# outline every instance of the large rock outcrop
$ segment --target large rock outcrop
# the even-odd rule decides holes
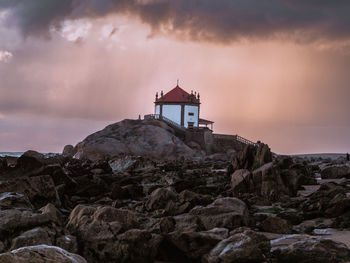
[[[243,150],[239,152],[235,158],[232,163],[232,166],[234,170],[240,169],[244,169],[253,170],[262,166],[263,165],[272,161],[272,154],[270,149],[267,144],[259,143],[257,146],[248,144]]]
[[[275,201],[279,200],[283,196],[296,196],[298,190],[302,184],[316,183],[315,179],[312,176],[306,166],[300,164],[294,163],[292,159],[289,157],[280,156],[273,161],[265,164],[252,171],[248,170],[255,166],[249,165],[237,166],[240,167],[245,167],[247,168],[235,170],[231,176],[231,182],[233,195],[239,197],[243,194],[256,194],[257,196],[265,198],[266,200]],[[244,152],[248,155],[240,159],[247,160],[251,160],[251,155],[249,150]],[[264,162],[259,162],[253,158],[249,163],[254,164],[260,164]],[[266,160],[271,157],[263,158],[260,160]]]
[[[187,158],[195,156],[196,152],[189,147],[179,138],[175,136],[173,131],[168,125],[163,122],[155,120],[123,120],[123,121],[110,125],[103,129],[89,136],[81,142],[77,144],[74,151],[76,152],[75,157],[80,158],[87,158],[92,160],[96,160],[121,155],[129,155],[149,157],[160,159],[175,159],[179,157],[183,157]]]

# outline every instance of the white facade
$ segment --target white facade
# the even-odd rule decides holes
[[[175,122],[180,125],[181,125],[181,105],[168,105],[164,104],[162,107],[162,116],[171,120]]]
[[[160,105],[156,105],[155,108],[155,114],[158,115],[160,114]]]
[[[184,110],[184,125],[187,129],[189,125],[187,124],[192,123],[193,123],[193,127],[198,127],[199,111],[199,107],[197,106],[185,105]]]

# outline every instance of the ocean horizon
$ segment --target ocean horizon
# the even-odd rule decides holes
[[[0,157],[5,157],[7,156],[12,157],[19,157],[25,152],[0,152]],[[50,157],[55,156],[61,154],[59,153],[45,153],[41,152],[41,154],[42,154],[46,157]]]

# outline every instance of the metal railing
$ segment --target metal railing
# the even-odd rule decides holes
[[[258,144],[256,143],[255,143],[238,135],[236,135],[236,140],[246,144],[254,145],[254,146]]]
[[[258,144],[256,143],[255,143],[238,135],[234,135],[218,134],[214,134],[214,138],[220,139],[231,140],[235,140],[242,143],[256,146]]]
[[[174,121],[170,119],[165,117],[158,114],[147,114],[149,115],[144,115],[144,119],[152,119],[161,120],[173,126],[175,126],[175,127],[184,131],[186,131],[186,128],[180,125]]]

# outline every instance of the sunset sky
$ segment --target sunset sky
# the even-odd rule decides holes
[[[0,0],[0,151],[21,151],[32,149],[44,152],[60,152],[66,144],[75,144],[91,133],[101,129],[108,124],[127,118],[137,118],[139,114],[153,113],[155,93],[162,90],[166,92],[175,87],[177,78],[182,88],[188,91],[194,90],[201,94],[201,117],[215,121],[214,128],[215,133],[238,134],[253,141],[260,140],[268,144],[274,152],[283,153],[350,152],[350,0],[125,0]]]

